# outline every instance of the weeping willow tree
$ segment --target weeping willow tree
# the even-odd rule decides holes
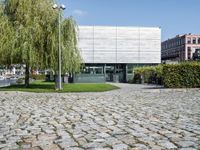
[[[55,2],[52,0],[7,0],[4,7],[1,12],[0,25],[1,25],[0,30],[3,34],[0,40],[1,41],[0,54],[0,63],[7,64],[26,64],[25,79],[25,86],[28,87],[29,85],[29,76],[30,70],[35,68],[40,69],[50,69],[57,70],[58,46],[58,12],[51,8]],[[62,39],[62,70],[64,74],[66,72],[71,73],[78,72],[80,68],[80,63],[81,61],[79,51],[77,47],[76,22],[71,18],[67,18],[62,23],[62,32],[63,30]]]
[[[3,6],[0,6],[0,64],[4,64],[7,65],[11,64],[13,60],[14,52],[11,50],[14,49],[14,43],[13,45],[14,37],[14,29],[10,23],[7,17],[3,15]]]
[[[64,20],[62,24],[62,32],[63,36],[62,41],[63,45],[62,48],[62,52],[66,55],[62,55],[62,68],[63,72],[67,72],[72,73],[78,72],[80,69],[81,58],[78,47],[77,48],[78,43],[77,38],[77,31],[78,27],[76,26],[76,22],[74,21],[72,17],[69,18]]]

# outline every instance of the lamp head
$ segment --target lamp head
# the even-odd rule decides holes
[[[57,9],[58,7],[57,3],[56,5],[55,3],[52,7],[53,9]]]
[[[66,6],[62,4],[60,7],[63,11],[64,10],[66,9]]]

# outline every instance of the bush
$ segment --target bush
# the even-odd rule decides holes
[[[45,80],[46,79],[46,75],[38,75],[33,74],[29,76],[31,77],[30,78],[37,80]]]
[[[200,87],[200,63],[198,62],[185,62],[187,63],[183,63],[174,65],[165,65],[163,68],[164,86],[168,88],[193,88]]]
[[[164,65],[160,65],[152,67],[145,67],[137,68],[134,70],[134,74],[133,83],[141,83],[158,84],[163,85],[167,88],[195,88],[200,87],[200,62],[183,62],[185,63],[176,64]]]
[[[159,66],[149,66],[137,68],[134,69],[134,74],[133,83],[142,83],[157,84],[162,84],[162,82],[163,66],[161,65],[157,65]]]

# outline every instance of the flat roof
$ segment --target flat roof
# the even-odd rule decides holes
[[[80,27],[103,27],[108,28],[112,27],[123,28],[154,28],[161,29],[161,27],[155,27],[141,26],[122,26],[114,25],[116,26],[112,25],[114,26],[110,25],[77,25]]]

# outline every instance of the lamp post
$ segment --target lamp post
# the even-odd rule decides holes
[[[56,88],[59,90],[62,90],[62,86],[61,75],[61,11],[66,9],[65,5],[60,5],[60,6],[56,4],[54,4],[53,7],[53,9],[57,9],[59,13],[59,17],[58,19],[59,23],[58,21],[59,25],[59,34],[58,32],[59,36],[58,34],[59,38],[59,42],[58,45],[59,43],[58,56],[58,83]]]

